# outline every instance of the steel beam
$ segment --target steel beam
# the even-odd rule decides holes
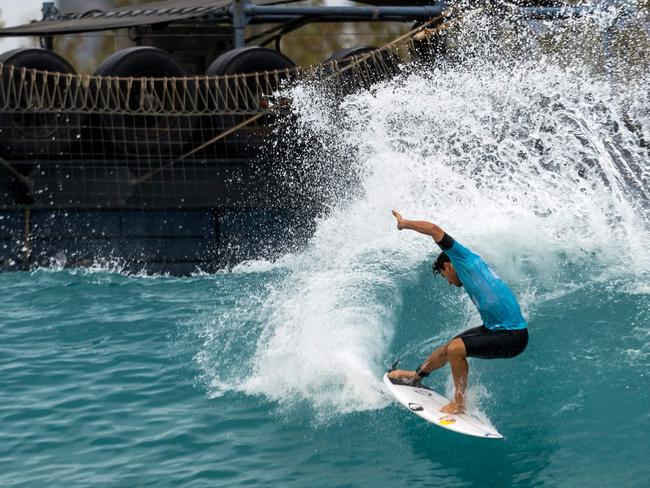
[[[363,18],[371,20],[384,20],[388,18],[395,18],[399,17],[410,18],[426,18],[438,16],[448,7],[444,2],[438,2],[432,5],[409,7],[395,7],[391,6],[385,7],[330,7],[278,6],[260,6],[249,3],[244,7],[244,13],[249,17],[274,15],[281,16],[326,16]]]

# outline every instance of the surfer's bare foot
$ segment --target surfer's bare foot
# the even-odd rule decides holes
[[[464,404],[460,403],[456,401],[453,401],[441,408],[440,410],[442,413],[451,414],[456,414],[463,413],[465,410]]]
[[[402,384],[411,385],[419,383],[420,379],[415,373],[415,371],[399,370],[394,370],[388,373],[388,377],[395,383]]]
[[[404,220],[401,214],[398,212],[394,210],[392,210],[392,213],[395,218],[396,218],[397,228],[398,230],[402,230],[404,227],[403,222]]]

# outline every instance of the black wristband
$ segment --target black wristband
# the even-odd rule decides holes
[[[422,366],[419,366],[416,370],[416,375],[422,378],[425,377],[429,376],[429,373],[422,370]]]
[[[438,242],[437,243],[439,247],[440,247],[442,251],[446,251],[452,247],[454,243],[454,239],[449,234],[445,233],[442,239]]]

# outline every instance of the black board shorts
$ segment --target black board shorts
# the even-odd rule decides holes
[[[454,339],[459,338],[463,340],[468,357],[472,357],[485,359],[506,358],[511,358],[516,356],[523,352],[527,346],[528,342],[528,329],[512,330],[489,330],[483,324],[481,326],[469,329],[454,337]]]

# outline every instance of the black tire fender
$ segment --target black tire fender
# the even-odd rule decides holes
[[[256,46],[248,46],[250,47],[236,48],[228,51],[219,56],[208,68],[206,74],[209,76],[215,76],[258,72],[289,69],[295,67],[295,63],[289,58],[283,54],[272,49]]]
[[[333,61],[338,61],[339,65],[343,65],[342,61],[343,62],[347,60],[348,62],[352,60],[352,58],[363,55],[376,50],[378,48],[371,46],[356,46],[358,47],[353,47],[339,50],[335,52],[329,57],[324,61],[327,63]]]
[[[68,153],[71,142],[75,141],[81,129],[82,115],[75,112],[57,112],[58,109],[67,108],[54,106],[52,111],[38,113],[38,111],[24,113],[11,111],[12,100],[0,100],[0,129],[2,133],[0,144],[3,154],[9,158],[27,160],[60,158]],[[75,74],[75,70],[67,60],[52,51],[40,48],[20,48],[3,53],[0,57],[0,63],[30,70]],[[36,83],[40,85],[39,89],[31,91],[36,97],[41,91],[43,83],[48,83],[47,92],[54,91],[56,81],[55,77],[37,74],[35,79],[30,77],[24,83]],[[13,79],[10,78],[10,68],[4,67],[2,75],[2,82],[8,89],[10,84],[21,83],[20,76],[14,71]],[[35,105],[40,105],[42,101],[28,99],[22,96],[19,109],[25,109]],[[65,78],[61,77],[58,81],[64,91]],[[10,109],[3,109],[7,103]],[[16,90],[21,86],[15,86]]]
[[[275,50],[258,46],[251,46],[229,50],[224,53],[211,63],[206,72],[207,76],[218,76],[253,73],[257,72],[290,70],[295,67],[295,63],[285,55]],[[273,117],[269,115],[228,135],[225,139],[228,154],[240,157],[250,157],[257,153],[261,145],[270,140],[272,129]],[[251,114],[225,115],[213,116],[213,125],[217,132],[225,130],[250,118]],[[218,86],[218,90],[237,89],[225,85],[231,81],[221,81]],[[210,108],[218,113],[223,107],[216,106]],[[255,78],[251,77],[247,83],[256,83]],[[270,91],[276,90],[279,86],[270,86]],[[254,87],[250,87],[252,92],[256,91]],[[279,80],[285,78],[280,74]],[[238,83],[233,78],[232,83]]]
[[[189,137],[194,123],[194,116],[175,113],[163,114],[158,113],[150,116],[135,116],[127,114],[100,115],[101,124],[104,130],[104,135],[122,155],[147,157],[152,156],[172,156],[181,153]],[[137,46],[117,51],[104,60],[95,70],[94,75],[106,77],[111,76],[125,79],[117,82],[127,84],[126,78],[134,79],[128,107],[135,110],[148,101],[141,97],[141,79],[150,78],[183,78],[191,76],[190,70],[168,52],[158,48]],[[190,79],[184,84],[179,80],[177,90],[191,90],[196,88]],[[172,80],[154,80],[155,88],[164,89],[164,83],[174,83]],[[106,83],[99,83],[95,89],[107,90]],[[151,107],[155,110],[161,111],[161,107]],[[160,102],[158,98],[149,103]]]
[[[370,57],[366,60],[360,62],[365,64],[364,77],[358,77],[353,70],[349,70],[338,75],[338,79],[341,87],[345,93],[353,91],[357,88],[361,88],[368,89],[373,84],[395,74],[399,71],[396,59],[391,54],[389,51],[382,51],[376,56]],[[358,46],[339,50],[334,53],[324,61],[325,70],[327,74],[333,73],[334,67],[329,63],[336,61],[338,67],[344,67],[349,65],[355,58],[378,50],[378,48],[371,46]]]

